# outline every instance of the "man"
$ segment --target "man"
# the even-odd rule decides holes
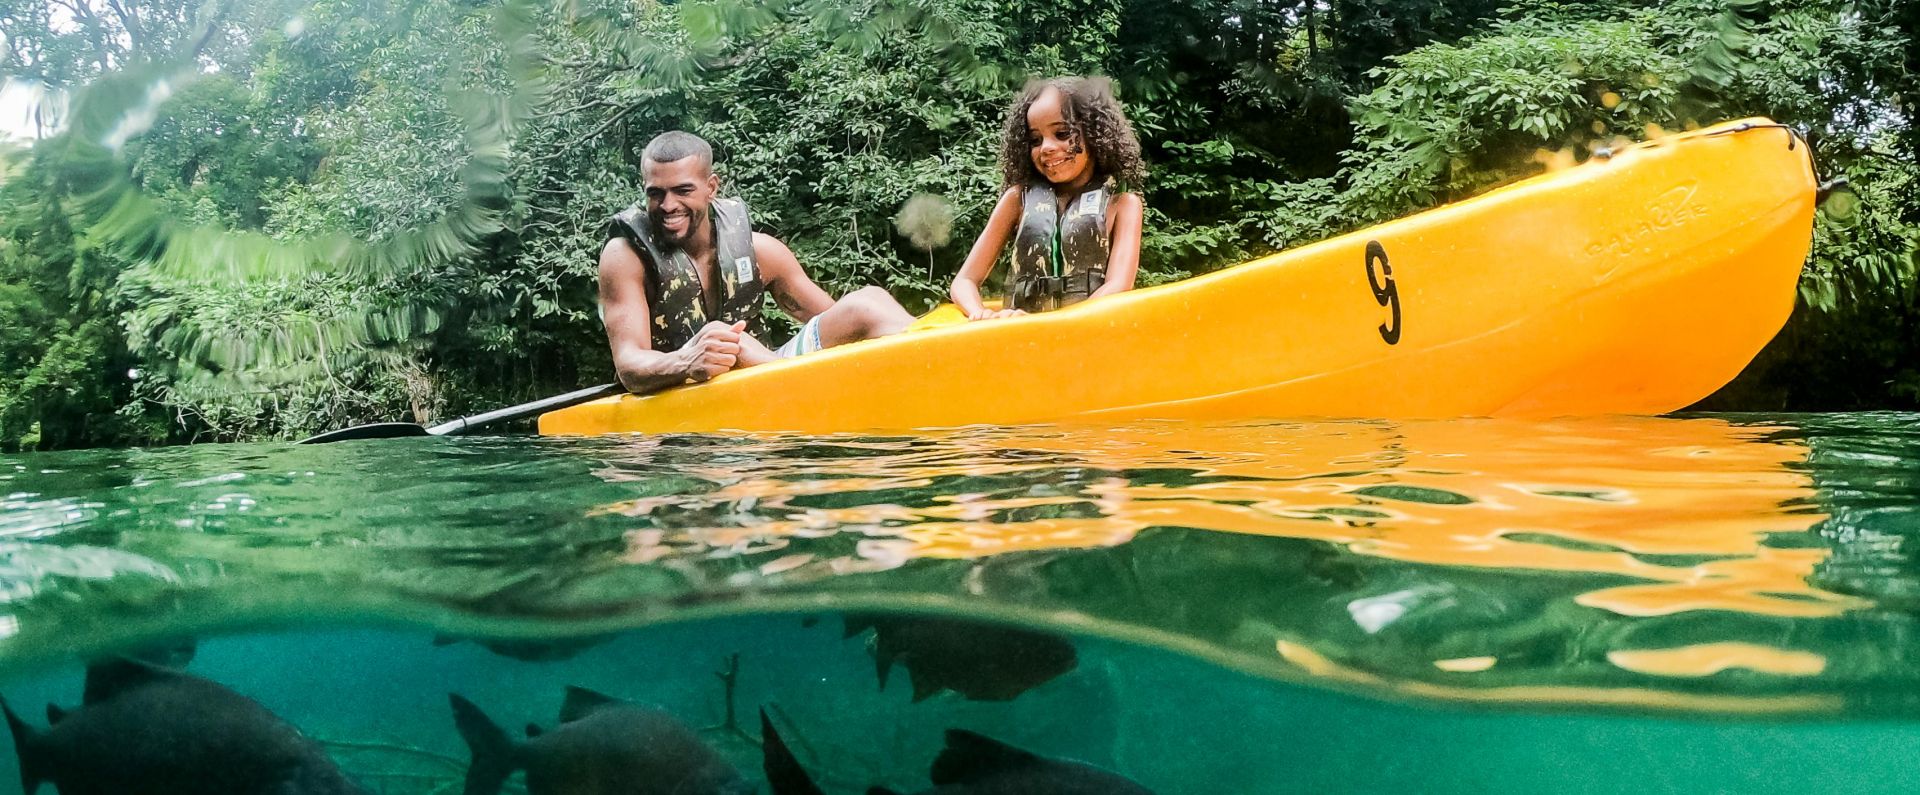
[[[641,153],[645,202],[615,216],[599,259],[600,301],[618,378],[630,392],[642,393],[709,379],[727,371],[904,330],[914,318],[879,287],[865,287],[836,302],[808,278],[790,250],[776,238],[752,231],[744,201],[718,198],[710,145],[694,135],[677,131],[660,134]],[[781,309],[803,324],[799,333],[776,352],[761,344],[763,298],[770,291]]]

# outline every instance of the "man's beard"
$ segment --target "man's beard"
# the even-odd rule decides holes
[[[649,214],[649,224],[657,239],[675,248],[683,248],[700,229],[709,222],[710,214],[708,210],[687,212],[687,222],[684,234],[676,236],[666,228],[664,214],[657,215]]]

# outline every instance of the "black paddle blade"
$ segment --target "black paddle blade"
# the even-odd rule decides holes
[[[298,444],[321,444],[342,441],[380,439],[425,436],[430,435],[427,429],[421,425],[410,423],[389,422],[362,425],[327,432],[301,440]]]

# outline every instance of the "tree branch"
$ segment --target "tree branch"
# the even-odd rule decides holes
[[[140,52],[144,50],[145,34],[138,17],[137,12],[127,8],[118,0],[106,0],[108,6],[118,17],[128,36],[130,50],[134,52]]]
[[[599,136],[616,123],[640,108],[643,103],[636,103],[623,107],[611,114],[596,127],[550,154],[532,159],[535,163],[544,162],[565,155],[575,148]]]
[[[596,107],[618,107],[615,103],[600,99],[596,99],[572,107],[536,114],[534,118],[551,118],[570,114]]]
[[[223,0],[213,15],[206,23],[190,51],[190,59],[197,60],[204,50],[210,43],[220,24],[231,7],[231,0]]]
[[[52,0],[58,5],[67,9],[73,13],[76,21],[86,27],[95,46],[96,59],[102,72],[112,71],[112,49],[108,45],[104,29],[97,16],[83,3],[76,0]]]

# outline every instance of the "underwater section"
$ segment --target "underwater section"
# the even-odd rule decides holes
[[[259,703],[256,707],[299,728],[330,766],[370,793],[458,793],[470,769],[490,762],[485,743],[464,739],[457,709],[472,709],[502,740],[491,761],[514,759],[495,792],[664,792],[706,774],[697,792],[783,792],[769,785],[762,715],[809,780],[827,792],[924,791],[957,729],[1058,765],[1004,764],[988,755],[980,772],[1040,792],[1083,791],[1053,787],[1130,785],[1161,793],[1393,790],[1430,792],[1663,790],[1769,792],[1907,790],[1919,779],[1903,761],[1920,750],[1920,729],[1909,722],[1763,721],[1389,702],[1251,676],[1159,648],[915,615],[867,616],[780,614],[673,624],[580,639],[461,639],[419,631],[368,628],[277,632],[205,639],[187,661],[172,644],[166,661]],[[5,698],[37,732],[43,702],[66,711],[57,724],[108,723],[111,731],[150,737],[180,733],[233,740],[240,759],[265,750],[258,716],[198,704],[175,713],[115,714],[114,696],[83,706],[87,674],[73,668],[14,679]],[[916,656],[949,643],[975,644],[983,633],[999,666],[983,671]],[[598,745],[620,748],[617,781],[658,780],[662,789],[602,789],[590,775]],[[1007,632],[1068,652],[1068,667],[1048,664],[1042,649],[1007,649]],[[119,745],[100,749],[103,771],[139,766]],[[0,791],[17,791],[17,764],[0,759]]]

